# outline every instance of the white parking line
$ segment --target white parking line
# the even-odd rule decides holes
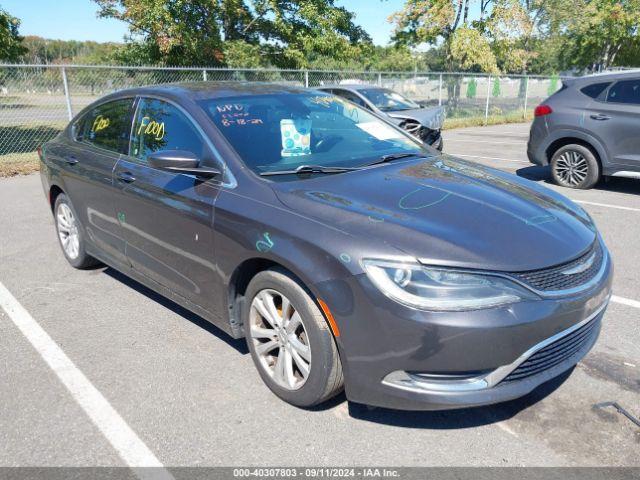
[[[618,303],[640,309],[640,301],[638,301],[614,295],[612,295],[611,300],[612,301],[616,303]]]
[[[527,145],[522,143],[524,142],[506,141],[479,140],[467,138],[451,138],[451,136],[445,135],[444,137],[445,141],[459,142],[482,143],[486,143],[494,145],[498,144],[505,145],[519,145],[525,147]]]
[[[572,199],[574,202],[588,205],[605,207],[623,210],[630,211],[640,212],[640,208],[627,207],[618,205],[607,204],[587,201],[578,200]]]
[[[68,390],[74,399],[103,434],[122,459],[141,480],[173,480],[173,476],[167,471],[156,457],[106,399],[74,364],[64,352],[7,289],[0,281],[0,306],[6,313]]]
[[[464,131],[456,131],[452,130],[445,130],[445,132],[455,133],[456,135],[479,136],[492,135],[509,137],[520,138],[524,140],[528,140],[529,132],[517,132],[516,130],[504,131],[472,131],[468,132]]]
[[[463,154],[459,153],[456,153],[444,152],[452,156],[483,159],[490,160],[497,160],[506,161],[525,164],[530,164],[530,162],[522,160],[510,159],[497,157],[483,156]]]

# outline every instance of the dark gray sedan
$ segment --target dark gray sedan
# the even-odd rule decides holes
[[[441,151],[443,150],[443,141],[441,133],[445,117],[445,108],[440,106],[424,107],[392,90],[376,86],[364,84],[341,84],[339,85],[324,85],[318,89],[344,98],[387,119],[405,130],[425,143]]]
[[[589,215],[561,195],[515,176],[445,156],[368,111],[327,93],[275,85],[193,83],[132,89],[110,94],[81,111],[64,131],[41,149],[41,177],[64,255],[72,266],[85,269],[101,261],[205,318],[235,338],[244,337],[261,378],[277,396],[295,405],[308,407],[327,400],[345,388],[348,399],[362,403],[406,409],[443,409],[494,403],[518,397],[574,366],[591,349],[598,335],[611,290],[612,266],[609,254]]]

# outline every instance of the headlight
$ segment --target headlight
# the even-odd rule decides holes
[[[447,269],[428,267],[415,263],[392,262],[380,260],[364,260],[363,265],[368,276],[380,291],[389,297],[403,304],[419,309],[445,311],[460,311],[486,308],[509,304],[523,300],[539,299],[534,293],[507,279],[496,276],[464,272]]]

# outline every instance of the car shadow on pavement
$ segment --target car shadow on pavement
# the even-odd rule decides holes
[[[169,299],[157,293],[138,282],[108,266],[103,272],[118,281],[142,294],[189,321],[221,340],[242,354],[247,354],[249,352],[244,339],[234,339],[229,335],[202,317],[186,309]]]
[[[508,402],[488,406],[442,411],[405,411],[380,408],[374,408],[350,402],[348,406],[350,416],[355,419],[393,426],[402,427],[440,430],[465,428],[481,426],[499,422],[510,419],[523,410],[537,403],[552,393],[568,379],[574,368],[541,385],[532,392],[525,396]]]
[[[606,191],[618,193],[640,194],[640,182],[636,179],[612,177],[605,177],[605,179],[600,181],[592,190]],[[537,182],[543,182],[549,184],[553,184],[549,166],[529,166],[517,170],[516,173],[520,177]],[[567,195],[573,190],[566,188]]]

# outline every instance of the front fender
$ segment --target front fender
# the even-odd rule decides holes
[[[326,301],[330,309],[344,310],[349,297],[349,289],[339,292],[327,292],[322,285],[348,285],[350,278],[363,273],[361,258],[374,258],[407,257],[403,253],[391,246],[374,238],[355,237],[341,230],[295,212],[278,202],[267,202],[224,189],[217,198],[214,220],[215,254],[222,288],[218,295],[222,305],[228,305],[228,289],[232,276],[238,267],[248,260],[266,260],[281,265],[299,278],[315,297]],[[229,312],[221,312],[226,319]]]

